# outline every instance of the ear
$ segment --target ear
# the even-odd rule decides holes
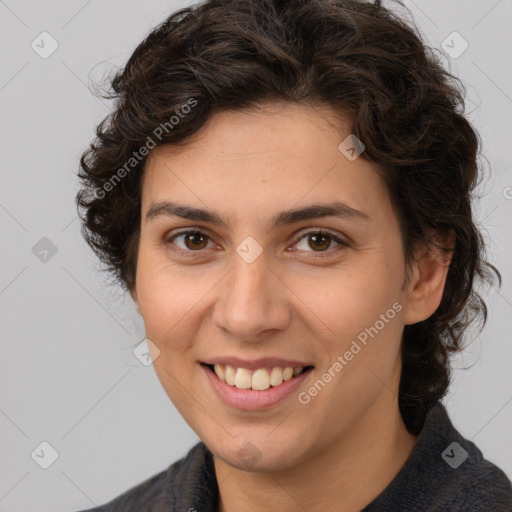
[[[415,261],[404,301],[404,312],[403,317],[405,325],[411,325],[422,321],[430,317],[437,309],[441,303],[448,271],[451,261],[455,244],[455,234],[453,230],[442,234],[430,232],[436,243],[444,247],[450,248],[452,252],[446,252],[434,247],[428,248],[423,244],[417,247]]]

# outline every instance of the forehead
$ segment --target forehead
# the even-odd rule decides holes
[[[348,120],[326,107],[283,104],[267,104],[262,110],[224,111],[212,115],[201,129],[183,147],[167,145],[159,146],[151,151],[146,164],[143,187],[143,208],[160,201],[186,199],[187,204],[208,205],[217,210],[268,213],[296,205],[341,201],[358,210],[362,210],[378,216],[389,204],[388,194],[375,164],[361,157],[351,160],[339,149],[340,143],[350,135]]]
[[[266,102],[254,107],[238,111],[228,110],[216,112],[210,116],[203,126],[186,141],[185,145],[162,145],[153,150],[148,159],[158,158],[164,154],[168,156],[189,155],[193,153],[197,156],[205,153],[219,160],[254,157],[274,152],[278,157],[299,158],[307,154],[317,157],[319,142],[324,149],[335,144],[335,150],[341,141],[340,137],[349,135],[349,119],[325,105],[313,106],[283,102]]]

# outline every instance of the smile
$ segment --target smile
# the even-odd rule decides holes
[[[253,371],[242,367],[235,367],[228,365],[214,364],[213,370],[220,380],[232,386],[242,389],[249,389],[261,391],[268,389],[272,386],[276,387],[296,376],[300,374],[304,371],[304,367],[287,367],[259,368]]]
[[[200,362],[200,366],[217,396],[226,404],[232,407],[245,410],[260,410],[273,406],[288,396],[299,387],[310,374],[314,368],[313,366],[297,367],[274,367],[258,368],[254,370],[249,370],[245,368],[219,364],[211,365]]]

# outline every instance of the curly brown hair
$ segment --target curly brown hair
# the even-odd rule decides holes
[[[353,0],[210,0],[177,11],[151,31],[109,83],[113,91],[102,96],[116,101],[114,110],[96,127],[96,138],[80,159],[81,188],[76,199],[82,226],[82,234],[116,281],[129,292],[134,290],[140,225],[141,183],[148,150],[162,144],[186,145],[216,111],[254,108],[267,99],[313,105],[328,105],[351,120],[351,130],[367,147],[361,156],[378,164],[399,219],[407,268],[412,264],[416,242],[433,247],[432,230],[455,233],[455,247],[438,247],[453,254],[440,306],[432,316],[420,323],[404,326],[399,403],[406,427],[417,434],[431,405],[445,395],[450,381],[449,354],[461,349],[462,334],[475,318],[487,319],[487,306],[473,286],[476,276],[492,285],[496,274],[501,285],[501,273],[485,259],[483,238],[474,221],[471,203],[481,175],[477,160],[481,138],[464,116],[465,91],[460,81],[443,68],[439,53],[426,46],[414,24],[379,4]]]

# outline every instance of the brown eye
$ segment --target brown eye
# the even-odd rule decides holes
[[[331,246],[333,241],[340,246],[348,247],[348,243],[341,240],[336,236],[326,231],[310,231],[302,234],[296,244],[298,250],[317,253],[328,252],[333,252],[328,250]],[[305,243],[302,242],[303,239],[307,239]],[[299,247],[301,243],[303,247]],[[307,249],[313,249],[312,251]]]
[[[302,234],[300,237],[296,239],[295,245],[299,251],[313,253],[310,257],[323,257],[323,253],[327,253],[326,256],[335,251],[328,251],[334,241],[337,245],[334,249],[341,249],[344,247],[349,247],[348,243],[343,241],[335,235],[329,232],[321,230],[311,230]],[[164,239],[164,243],[172,248],[172,250],[187,256],[193,257],[195,253],[201,253],[204,249],[208,248],[208,242],[211,241],[211,237],[205,233],[199,230],[185,230],[178,233],[169,235]],[[182,239],[179,244],[175,241]],[[305,242],[301,242],[304,238]]]
[[[165,239],[165,244],[176,245],[178,249],[184,252],[198,252],[205,248],[210,238],[208,235],[200,231],[194,230],[186,230]],[[175,240],[181,239],[182,238],[182,245],[175,243]]]
[[[327,249],[331,244],[330,241],[331,237],[321,234],[309,234],[308,236],[310,241],[313,243],[309,246],[313,248],[318,248],[322,251]]]
[[[189,232],[184,235],[184,242],[187,248],[192,249],[203,249],[206,245],[205,240],[209,237],[200,232]]]

